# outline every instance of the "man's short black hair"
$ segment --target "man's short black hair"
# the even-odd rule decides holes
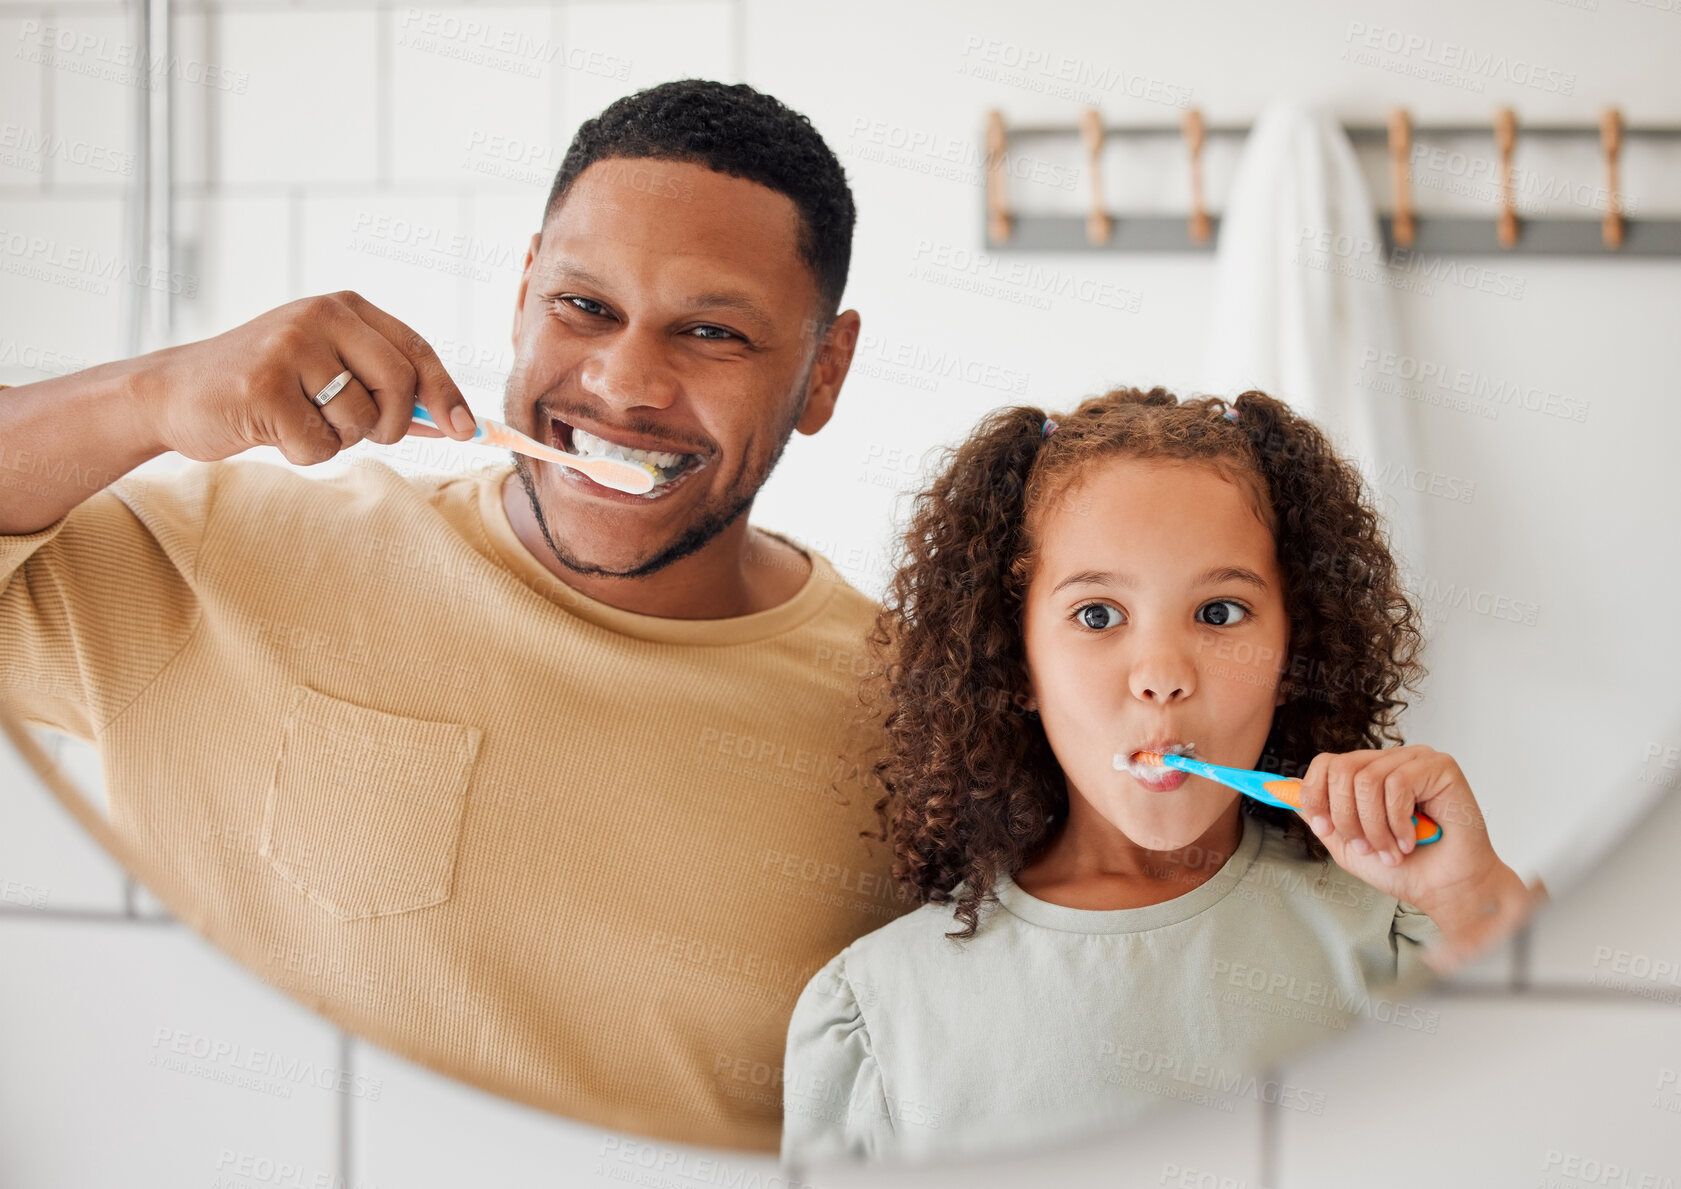
[[[825,320],[838,310],[847,277],[856,209],[841,165],[807,117],[750,86],[694,78],[659,84],[618,100],[579,128],[556,175],[544,211],[544,224],[563,202],[574,181],[590,164],[609,158],[650,158],[701,164],[717,172],[753,181],[790,197],[802,219],[797,249],[814,274]]]

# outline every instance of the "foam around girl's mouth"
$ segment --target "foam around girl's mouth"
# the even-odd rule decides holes
[[[1139,762],[1133,758],[1137,750],[1153,750],[1161,753],[1190,756],[1194,754],[1194,744],[1186,743],[1176,743],[1157,748],[1141,749],[1115,753],[1112,763],[1115,769],[1125,771],[1136,779],[1149,784],[1157,784],[1162,782],[1171,770],[1156,765]]]

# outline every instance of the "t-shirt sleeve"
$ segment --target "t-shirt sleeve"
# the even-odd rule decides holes
[[[797,1001],[789,1027],[784,1064],[784,1117],[781,1147],[781,1159],[803,1163],[840,1157],[882,1155],[892,1135],[881,1071],[856,988],[846,974],[847,951],[843,950],[810,980]]]
[[[1415,972],[1428,969],[1422,958],[1423,952],[1437,944],[1442,936],[1440,929],[1422,910],[1404,901],[1397,901],[1391,930],[1397,957],[1397,977],[1407,977]]]
[[[25,719],[91,741],[149,685],[188,640],[201,614],[196,575],[216,484],[226,463],[195,463],[175,473],[151,472],[127,476],[96,492],[52,524],[32,534],[0,535],[0,695]]]

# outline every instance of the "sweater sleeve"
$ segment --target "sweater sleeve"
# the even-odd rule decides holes
[[[1405,977],[1418,970],[1427,968],[1421,957],[1424,950],[1434,946],[1442,936],[1440,929],[1422,910],[1403,901],[1398,901],[1391,930],[1396,952],[1398,977]]]
[[[24,718],[91,742],[159,675],[190,637],[201,615],[195,576],[216,484],[226,463],[194,463],[179,472],[131,474],[98,491],[44,529],[28,534],[0,535],[0,693]]]
[[[847,951],[843,950],[810,980],[795,1005],[788,1034],[784,1064],[784,1117],[781,1147],[782,1161],[809,1162],[843,1157],[878,1156],[891,1147],[893,1133],[881,1071],[855,986],[846,974]]]

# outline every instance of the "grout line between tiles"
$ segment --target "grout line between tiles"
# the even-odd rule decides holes
[[[352,1165],[354,1158],[353,1130],[354,1124],[353,1095],[341,1094],[338,1101],[336,1158],[340,1185],[349,1186],[354,1185]],[[341,1028],[337,1033],[339,1069],[344,1084],[353,1086],[354,1038]]]
[[[732,7],[731,51],[731,63],[732,81],[739,83],[745,82],[746,48],[747,37],[746,26],[745,0],[733,0]]]
[[[116,909],[25,908],[20,906],[0,904],[0,920],[37,920],[60,924],[129,924],[150,926],[162,924],[172,925],[179,923],[172,917],[153,917]]]
[[[393,177],[394,147],[393,139],[394,101],[393,29],[391,8],[388,0],[382,0],[376,12],[376,182],[381,187],[390,186]]]
[[[54,124],[56,112],[53,101],[53,75],[51,69],[43,62],[40,71],[40,94],[41,130],[45,143],[50,144],[55,131]],[[52,153],[44,153],[42,161],[42,166],[37,185],[31,189],[48,194],[53,191],[54,172]],[[40,23],[44,29],[56,22],[53,8],[41,8]]]
[[[297,186],[286,191],[287,201],[288,235],[287,292],[294,295],[302,294],[303,254],[303,218],[302,214],[303,190]]]

